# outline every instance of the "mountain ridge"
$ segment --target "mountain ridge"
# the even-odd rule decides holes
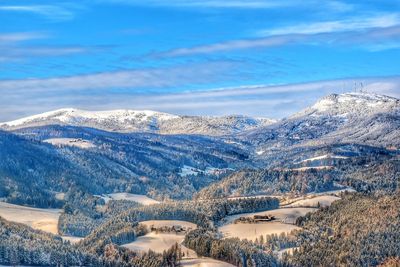
[[[148,132],[164,134],[201,134],[218,136],[219,135],[231,134],[239,131],[252,129],[260,126],[264,126],[275,122],[275,120],[258,117],[252,117],[240,115],[214,116],[184,116],[149,110],[132,110],[124,109],[105,111],[89,111],[71,108],[64,108],[35,115],[7,122],[0,123],[0,127],[6,130],[12,130],[30,127],[52,125],[52,124],[76,126],[90,127],[115,132]]]

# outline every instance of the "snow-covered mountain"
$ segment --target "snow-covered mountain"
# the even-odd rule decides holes
[[[192,134],[219,135],[232,134],[241,131],[253,129],[273,123],[275,121],[264,118],[254,118],[242,116],[225,116],[221,117],[201,116],[181,116],[165,113],[147,110],[123,110],[101,111],[88,111],[69,108],[67,109],[61,109],[40,114],[4,123],[0,123],[0,127],[7,130],[12,130],[30,127],[49,125],[62,125],[90,127],[108,131],[123,132],[150,132],[164,134]]]
[[[400,100],[392,97],[370,93],[347,93],[343,94],[331,94],[319,100],[312,106],[291,116],[290,118],[296,118],[306,116],[321,116],[364,117],[372,114],[399,111],[400,104]]]
[[[313,105],[293,115],[274,124],[263,127],[240,134],[240,138],[251,141],[255,146],[255,153],[261,156],[276,155],[276,150],[280,151],[290,149],[294,147],[306,147],[337,144],[357,144],[393,148],[400,147],[400,100],[395,98],[386,96],[369,93],[348,93],[344,94],[333,94],[323,98],[318,101]]]

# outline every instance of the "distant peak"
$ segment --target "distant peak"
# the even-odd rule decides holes
[[[227,134],[263,126],[273,123],[273,120],[264,119],[242,116],[213,117],[209,116],[182,116],[149,110],[135,110],[123,109],[104,111],[90,111],[72,108],[63,108],[56,110],[3,123],[0,123],[0,128],[11,130],[30,127],[53,125],[63,125],[87,127],[116,132],[150,132],[170,134],[190,134],[194,133],[198,134],[219,135]]]
[[[389,96],[365,92],[349,92],[351,93],[335,94],[331,94],[322,98],[310,107],[294,115],[293,117],[315,114],[314,115],[322,114],[337,115],[359,114],[360,115],[382,112],[396,108],[397,109],[399,108],[400,100]]]
[[[347,92],[349,93],[336,94],[332,94],[325,97],[320,100],[322,100],[326,99],[333,100],[340,100],[344,101],[349,100],[354,100],[358,99],[366,101],[399,101],[396,98],[384,95],[376,94],[377,93],[363,92]]]

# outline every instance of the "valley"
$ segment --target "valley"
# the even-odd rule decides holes
[[[365,93],[351,93],[325,97],[312,106],[287,118],[276,121],[237,116],[219,117],[181,116],[150,111],[133,111],[127,110],[92,112],[73,109],[58,110],[1,124],[0,147],[0,264],[85,266],[205,266],[314,266],[326,256],[335,264],[346,266],[375,266],[393,257],[399,257],[396,243],[399,211],[397,204],[400,180],[399,122],[400,101],[394,98]],[[350,245],[355,252],[354,258],[341,248]],[[387,246],[382,245],[384,235],[391,243]],[[377,253],[375,248],[379,244],[383,253]]]

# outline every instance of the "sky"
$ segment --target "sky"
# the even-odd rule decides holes
[[[0,121],[6,121],[55,109],[71,107],[89,110],[134,109],[148,109],[178,114],[199,115],[216,115],[239,114],[277,119],[287,116],[306,107],[327,94],[361,90],[400,97],[400,0],[333,1],[323,0],[121,0],[83,0],[77,1],[37,0],[0,0]]]

